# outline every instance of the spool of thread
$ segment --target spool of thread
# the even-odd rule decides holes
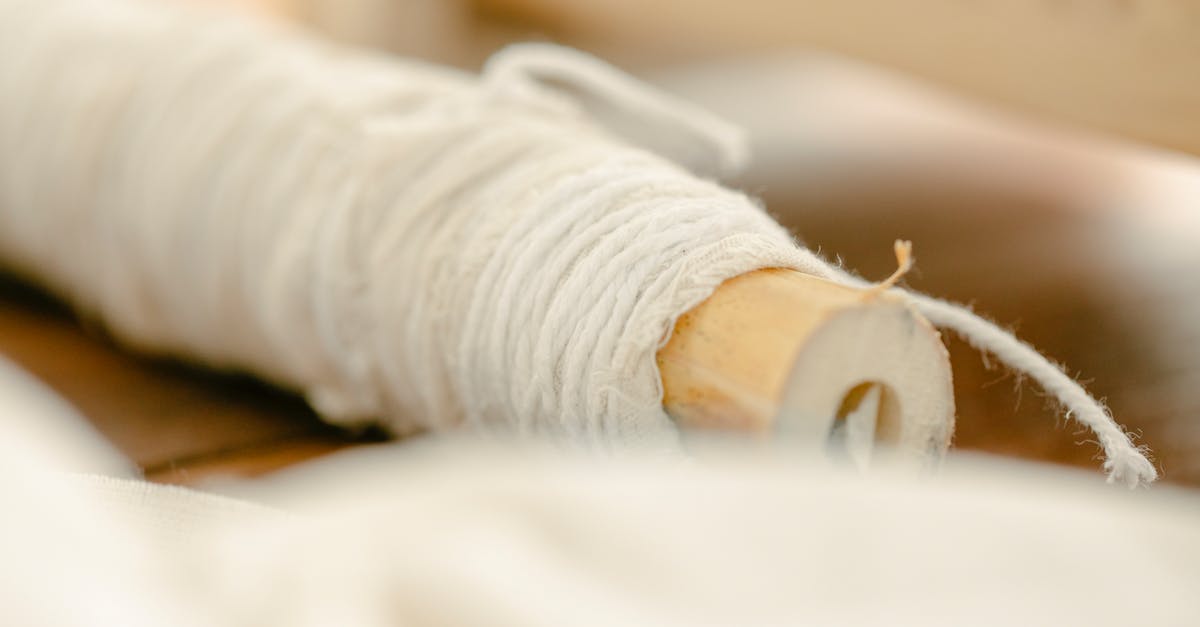
[[[957,331],[1040,381],[1100,435],[1111,478],[1134,485],[1154,478],[1155,470],[1093,399],[1035,351],[959,307],[852,278],[798,245],[749,198],[706,179],[737,167],[745,155],[735,130],[701,111],[652,91],[594,59],[565,49],[541,46],[512,49],[493,58],[480,79],[442,68],[340,50],[272,26],[209,16],[196,9],[128,0],[0,0],[0,257],[4,263],[44,283],[132,347],[259,375],[303,392],[322,415],[340,424],[379,420],[397,433],[464,426],[549,436],[602,448],[676,445],[679,430],[663,408],[663,383],[655,357],[679,317],[708,300],[729,279],[764,269],[783,269],[840,284],[841,297],[819,288],[776,305],[777,316],[796,306],[790,349],[778,353],[775,367],[793,373],[790,386],[772,383],[772,401],[800,416],[849,417],[864,398],[880,405],[873,418],[900,415],[898,446],[921,460],[941,454],[950,436],[949,372],[933,341],[896,342],[896,335],[915,331],[936,338],[915,311]],[[845,442],[864,442],[868,418],[848,420]],[[914,354],[925,360],[912,378],[897,374]],[[944,396],[922,406],[917,386]],[[722,332],[735,340],[744,330],[717,320]],[[687,319],[702,327],[709,316],[698,313]],[[899,415],[885,408],[905,397]]]

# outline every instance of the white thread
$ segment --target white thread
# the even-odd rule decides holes
[[[583,105],[587,113],[624,138],[683,165],[693,172],[721,177],[739,173],[749,161],[748,143],[743,130],[688,102],[649,90],[631,77],[589,55],[561,46],[533,43],[509,47],[493,55],[486,64],[484,74],[489,85],[500,93],[513,91],[542,98],[559,96],[536,88],[537,83],[562,86],[570,94],[570,99],[555,98],[559,106],[574,110]]]
[[[328,419],[343,422],[382,419],[397,432],[462,424],[558,435],[605,446],[631,440],[669,444],[676,434],[662,408],[655,354],[678,316],[706,298],[723,280],[758,268],[783,267],[861,285],[804,249],[747,197],[698,178],[663,158],[616,140],[627,135],[707,172],[727,170],[742,158],[741,141],[728,125],[653,92],[592,58],[552,47],[518,48],[497,56],[480,83],[445,69],[349,54],[285,34],[136,1],[0,0],[0,253],[8,263],[46,282],[133,345],[258,374],[302,391]],[[914,307],[1038,380],[1101,437],[1111,479],[1133,484],[1154,480],[1154,469],[1091,398],[1030,348],[962,309],[913,294]]]
[[[1106,456],[1104,466],[1109,482],[1121,483],[1133,488],[1157,480],[1157,470],[1100,403],[1093,398],[1074,380],[1030,346],[1009,333],[960,306],[923,295],[908,293],[909,297],[914,306],[936,326],[954,330],[976,349],[989,352],[1013,369],[1028,375],[1067,408],[1067,416],[1084,424],[1096,434]]]
[[[1131,488],[1147,485],[1158,478],[1157,470],[1145,454],[1145,447],[1137,447],[1104,407],[1075,381],[1032,347],[994,324],[973,313],[966,307],[910,291],[891,287],[895,281],[913,266],[911,243],[896,241],[896,251],[899,269],[881,284],[871,284],[839,270],[840,280],[869,289],[883,287],[904,297],[935,326],[952,330],[964,338],[973,348],[993,355],[1010,368],[1029,376],[1066,408],[1066,415],[1079,421],[1095,433],[1106,457],[1103,465],[1110,483],[1121,483]]]

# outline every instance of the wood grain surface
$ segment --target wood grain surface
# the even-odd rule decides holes
[[[1178,228],[1154,216],[1149,207],[1083,211],[1031,190],[980,189],[968,181],[950,182],[939,176],[921,178],[875,176],[863,187],[769,199],[768,206],[781,207],[785,220],[799,227],[807,244],[838,255],[867,277],[885,277],[894,267],[889,244],[896,235],[916,242],[917,270],[908,277],[908,287],[964,303],[1009,329],[1064,367],[1109,406],[1115,417],[1150,446],[1165,481],[1200,486],[1200,310],[1200,232],[1191,218]],[[1089,431],[1068,420],[1029,383],[1000,368],[989,368],[987,360],[960,340],[946,334],[954,370],[958,417],[954,447],[1095,469],[1102,459]]]
[[[319,420],[300,398],[245,377],[207,372],[175,363],[138,357],[118,348],[93,326],[88,327],[62,305],[27,284],[0,275],[0,352],[41,379],[77,408],[124,454],[138,464],[149,479],[180,483],[194,483],[224,475],[252,476],[354,444],[380,440],[377,433],[351,434],[329,426]]]

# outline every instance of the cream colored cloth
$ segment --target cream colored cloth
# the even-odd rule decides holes
[[[271,479],[222,486],[240,499],[126,479],[57,472],[80,454],[78,446],[38,428],[59,401],[28,402],[0,394],[0,504],[0,624],[9,625],[825,625],[1195,625],[1200,618],[1200,494],[1164,487],[1137,493],[1098,484],[1093,476],[1030,466],[952,457],[943,475],[923,480],[884,472],[860,478],[817,463],[815,450],[712,453],[690,461],[633,455],[619,460],[570,457],[540,449],[449,440],[372,448],[298,468]],[[0,372],[25,400],[45,393]]]

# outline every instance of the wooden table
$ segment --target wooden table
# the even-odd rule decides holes
[[[1177,226],[1145,205],[1082,208],[1043,192],[982,185],[987,178],[954,182],[952,176],[918,179],[901,172],[892,177],[876,173],[865,186],[768,199],[768,206],[784,207],[783,218],[800,226],[808,245],[842,256],[866,277],[883,278],[896,267],[889,244],[897,235],[915,241],[918,266],[907,282],[911,288],[973,306],[974,310],[1009,328],[1058,363],[1109,406],[1114,416],[1149,445],[1165,482],[1200,486],[1200,266],[1200,219],[1190,219]],[[1059,416],[1059,410],[1033,386],[1003,369],[990,369],[985,359],[959,339],[945,335],[953,363],[958,414],[954,447],[1095,469],[1103,459],[1090,431]]]
[[[69,310],[40,292],[9,277],[0,277],[0,351],[44,381],[79,409],[118,449],[138,464],[150,480],[190,485],[219,475],[252,476],[362,442],[379,441],[378,433],[350,434],[322,423],[300,398],[266,386],[250,378],[206,372],[180,364],[141,358],[117,348],[96,327],[82,324]]]

